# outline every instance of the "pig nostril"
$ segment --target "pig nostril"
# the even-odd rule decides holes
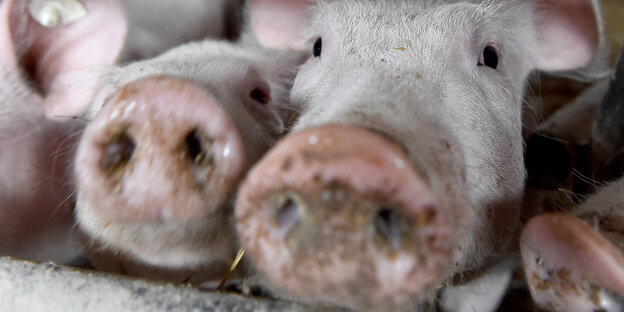
[[[125,131],[117,134],[104,146],[104,157],[101,159],[100,164],[101,169],[108,171],[113,171],[123,167],[128,163],[132,156],[135,149],[135,144]]]
[[[213,164],[213,160],[210,154],[205,147],[211,144],[211,142],[202,136],[196,128],[188,134],[185,139],[186,151],[185,151],[187,155],[193,163],[199,166],[208,166]]]
[[[399,215],[393,208],[387,207],[381,207],[376,216],[374,221],[376,233],[383,239],[383,241],[395,251],[398,251],[401,247],[402,243],[401,238],[401,234],[399,220],[400,219]]]
[[[287,233],[289,233],[299,222],[301,218],[301,208],[300,201],[296,200],[293,195],[288,195],[282,202],[275,216],[275,219],[279,227]]]

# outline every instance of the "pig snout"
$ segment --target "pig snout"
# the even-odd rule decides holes
[[[622,311],[624,307],[624,254],[616,247],[622,243],[621,218],[616,221],[618,230],[599,229],[595,228],[575,217],[559,213],[549,213],[532,219],[523,230],[520,243],[526,276],[533,299],[541,307],[553,311]]]
[[[181,221],[204,217],[217,211],[228,198],[235,184],[240,177],[246,165],[243,143],[234,124],[220,106],[216,99],[194,84],[175,78],[156,77],[143,79],[126,85],[110,99],[86,130],[77,152],[75,170],[81,198],[88,202],[97,213],[112,221],[144,221],[173,220]]]
[[[403,150],[385,137],[359,127],[347,125],[329,125],[296,132],[279,143],[254,167],[241,187],[237,199],[235,214],[239,239],[259,271],[275,287],[295,297],[339,303],[354,308],[401,307],[413,302],[414,298],[439,283],[446,271],[451,258],[453,230],[447,215],[440,211],[427,180],[412,164]]]

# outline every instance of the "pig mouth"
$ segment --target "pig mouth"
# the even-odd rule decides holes
[[[231,208],[226,208],[210,216],[184,221],[121,222],[108,220],[97,214],[97,209],[81,209],[76,211],[76,217],[79,222],[80,231],[88,235],[88,243],[93,242],[134,259],[153,266],[168,268],[201,267],[210,262],[219,262],[228,263],[232,260],[237,247],[234,237],[234,232],[231,217]],[[78,193],[78,203],[85,208],[84,198]]]

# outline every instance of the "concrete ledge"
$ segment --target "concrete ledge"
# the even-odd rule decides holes
[[[250,298],[234,294],[225,294],[210,292],[204,292],[188,287],[153,283],[146,281],[57,265],[52,263],[39,264],[0,257],[0,311],[61,311],[65,312],[124,311],[140,312],[167,311],[237,311],[241,312],[252,311],[291,311],[296,312],[329,311],[325,308],[308,306],[298,303],[257,298]],[[340,311],[335,308],[330,311]]]

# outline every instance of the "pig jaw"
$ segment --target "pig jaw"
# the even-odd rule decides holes
[[[455,232],[450,224],[449,211],[433,198],[426,179],[411,164],[398,147],[371,132],[352,126],[326,126],[298,132],[279,144],[251,171],[238,196],[236,211],[237,228],[241,243],[260,272],[275,288],[286,296],[336,303],[360,310],[403,309],[439,283],[448,269]]]

